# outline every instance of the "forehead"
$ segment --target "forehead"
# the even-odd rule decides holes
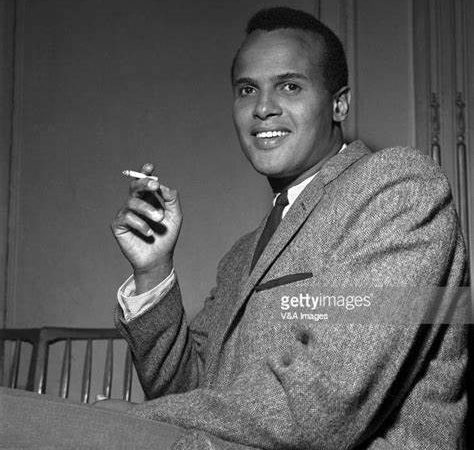
[[[316,75],[319,71],[322,49],[322,44],[314,33],[302,30],[288,29],[279,29],[271,31],[258,30],[253,32],[246,38],[238,52],[234,70],[234,79],[242,77],[258,78],[292,72],[299,72],[309,76]]]

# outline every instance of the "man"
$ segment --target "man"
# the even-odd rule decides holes
[[[117,325],[128,341],[148,402],[130,407],[130,413],[194,430],[179,443],[184,449],[200,443],[211,449],[216,436],[227,441],[259,448],[359,448],[382,449],[395,448],[452,449],[462,444],[466,399],[463,379],[467,360],[464,327],[458,324],[442,325],[467,312],[450,303],[447,310],[434,301],[435,286],[460,286],[467,282],[465,252],[447,179],[429,158],[411,149],[395,148],[372,153],[360,140],[344,146],[341,124],[348,114],[350,99],[345,58],[341,44],[332,32],[309,14],[286,8],[274,8],[257,13],[248,23],[247,36],[234,59],[232,77],[234,96],[233,116],[241,148],[256,171],[267,177],[275,195],[273,210],[256,230],[240,238],[219,264],[216,284],[199,315],[187,325],[173,262],[173,252],[183,220],[177,192],[150,179],[139,179],[131,183],[130,197],[112,224],[113,233],[135,273],[120,289]],[[381,290],[377,295],[386,295],[390,309],[407,322],[344,322],[344,311],[330,311],[333,322],[276,320],[273,313],[280,308],[305,306],[293,294],[314,293],[315,285],[337,289],[357,287],[392,289],[390,296]],[[152,175],[152,165],[144,165],[141,172]],[[428,296],[415,292],[420,285]]]
[[[445,290],[436,291],[436,286],[458,287],[467,281],[465,252],[447,179],[430,159],[410,149],[396,148],[372,153],[360,140],[345,146],[340,125],[348,114],[350,99],[345,58],[340,42],[329,29],[308,14],[286,8],[275,8],[258,12],[249,23],[246,37],[233,63],[234,120],[241,147],[254,168],[268,179],[275,194],[274,207],[256,230],[240,238],[219,263],[216,285],[198,316],[187,325],[173,262],[173,252],[183,220],[177,192],[148,178],[132,181],[129,198],[112,225],[114,235],[133,268],[133,276],[120,288],[116,322],[129,343],[148,401],[141,404],[118,404],[128,415],[86,407],[72,414],[65,431],[55,427],[63,442],[74,442],[78,425],[97,433],[85,415],[105,421],[104,433],[118,422],[109,437],[133,426],[134,448],[142,448],[154,423],[162,426],[174,448],[296,448],[333,449],[352,448],[387,449],[391,448],[452,449],[462,444],[466,399],[463,377],[466,365],[465,332],[456,315],[465,313],[461,305],[446,302]],[[317,305],[319,287],[340,297],[320,314],[296,317],[280,313]],[[57,411],[72,412],[61,403],[51,406],[45,418],[59,418]],[[22,411],[7,393],[5,397],[18,418]],[[28,423],[20,431],[32,434],[39,428]],[[141,171],[151,176],[153,168],[148,163]],[[100,406],[115,408],[117,403],[103,402]],[[39,406],[24,393],[24,401]],[[0,423],[10,416],[0,413]],[[357,307],[363,315],[351,315]]]

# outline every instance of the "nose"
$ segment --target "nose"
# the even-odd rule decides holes
[[[279,104],[271,93],[261,92],[257,99],[254,109],[253,113],[254,117],[263,120],[273,116],[280,115],[282,111]]]

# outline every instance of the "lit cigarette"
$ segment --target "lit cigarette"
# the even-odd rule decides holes
[[[158,181],[158,177],[144,174],[140,172],[138,172],[131,170],[125,170],[121,173],[125,176],[138,179],[148,178],[155,181]]]

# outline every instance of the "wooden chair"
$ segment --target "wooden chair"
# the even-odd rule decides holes
[[[31,349],[31,355],[29,359],[27,380],[24,384],[24,388],[33,392],[34,388],[35,372],[40,331],[39,327],[31,329],[0,329],[0,386],[6,386],[12,388],[19,388],[19,383],[20,359],[26,343]],[[7,355],[6,342],[11,342],[12,355],[10,359],[10,364],[7,364]],[[4,380],[6,369],[8,369],[7,381]]]
[[[90,402],[90,395],[93,352],[93,341],[106,340],[107,343],[102,386],[102,393],[106,398],[110,398],[111,394],[113,374],[113,341],[123,339],[116,329],[97,329],[49,327],[44,327],[39,329],[18,329],[0,330],[0,368],[2,375],[4,371],[5,359],[5,350],[4,341],[14,341],[14,346],[9,373],[7,386],[14,388],[18,387],[18,377],[21,347],[23,342],[29,342],[32,346],[31,357],[26,385],[26,389],[42,394],[46,392],[50,346],[57,342],[64,341],[64,349],[62,357],[62,365],[59,386],[59,396],[63,398],[69,398],[71,374],[71,350],[73,341],[85,341],[86,345],[82,373],[80,400],[85,403]],[[130,350],[127,348],[124,364],[124,370],[122,392],[122,399],[129,401],[131,396],[132,380],[132,364]]]

